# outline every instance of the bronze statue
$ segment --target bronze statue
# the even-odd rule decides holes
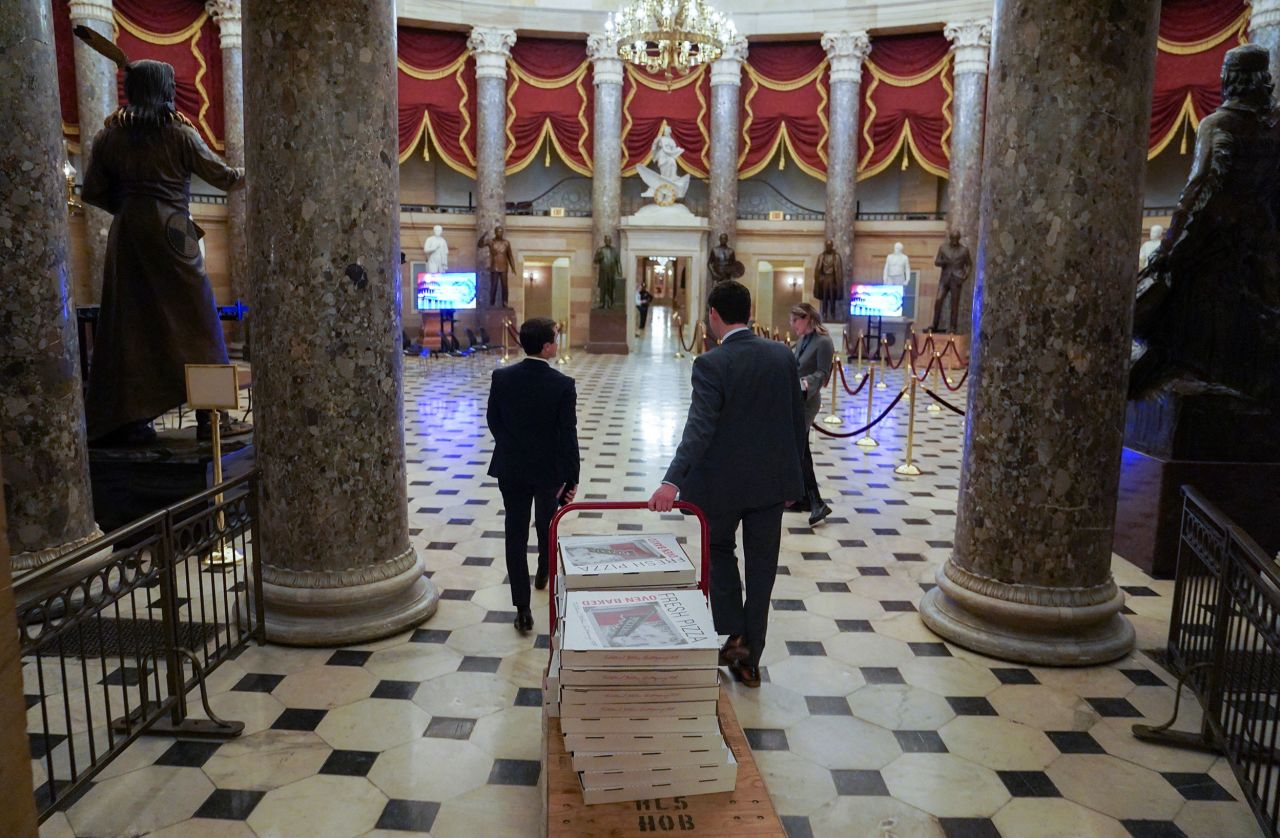
[[[85,410],[89,439],[100,445],[141,445],[155,438],[151,420],[186,401],[185,364],[228,364],[222,329],[198,244],[203,232],[194,224],[188,209],[190,178],[194,173],[215,187],[230,191],[244,186],[244,170],[226,166],[207,146],[193,125],[175,110],[175,71],[168,63],[146,60],[127,62],[120,50],[100,47],[87,37],[93,47],[125,67],[124,86],[128,104],[110,116],[95,137],[84,180],[82,199],[113,214],[104,269],[102,306],[96,334]],[[208,411],[198,413],[198,435],[211,437]],[[248,427],[237,422],[231,433],[247,433]]]
[[[604,235],[604,245],[596,251],[593,261],[598,267],[599,308],[606,309],[614,308],[616,304],[616,290],[618,282],[622,275],[622,269],[618,251],[612,247],[612,240],[610,235]]]
[[[844,271],[842,257],[835,249],[832,239],[827,239],[823,251],[819,256],[815,268],[814,295],[821,303],[821,318],[829,322],[836,320],[840,311],[840,303],[843,296],[844,284]]]
[[[734,250],[728,244],[728,235],[722,233],[719,237],[719,245],[711,249],[708,258],[708,266],[709,274],[713,284],[729,279],[738,279],[745,273],[745,269],[741,262],[737,261]]]
[[[952,230],[947,241],[939,247],[934,264],[942,268],[939,285],[939,291],[935,303],[932,324],[928,331],[935,332],[939,330],[939,324],[945,301],[950,300],[949,333],[956,334],[958,326],[958,316],[962,289],[972,270],[973,263],[971,255],[967,247],[961,243],[960,232]]]
[[[508,273],[515,264],[516,258],[510,242],[504,238],[504,228],[499,225],[494,228],[493,238],[488,241],[490,282],[489,287],[489,306],[493,307],[497,298],[498,289],[501,288],[501,305],[505,308],[508,304]]]
[[[1200,394],[1254,403],[1245,410],[1280,408],[1280,265],[1275,256],[1280,250],[1280,125],[1274,107],[1267,49],[1253,44],[1233,48],[1226,55],[1222,71],[1223,104],[1200,124],[1191,172],[1167,231],[1140,276],[1132,331],[1139,345],[1129,382],[1129,398],[1143,398],[1163,392],[1184,396]]]

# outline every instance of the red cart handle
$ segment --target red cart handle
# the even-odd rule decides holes
[[[554,635],[557,619],[556,579],[558,571],[558,545],[557,532],[561,518],[571,512],[610,510],[647,509],[648,501],[588,501],[570,503],[560,508],[553,518],[549,528],[548,540],[549,583],[548,587],[550,616],[549,633]],[[701,544],[701,569],[698,588],[709,597],[710,563],[709,526],[705,513],[696,505],[686,501],[675,501],[673,509],[686,510],[694,514],[699,521]]]

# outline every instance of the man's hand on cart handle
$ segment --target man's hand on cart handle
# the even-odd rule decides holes
[[[648,502],[648,507],[650,511],[667,512],[671,510],[677,498],[679,491],[675,485],[668,483],[663,483],[652,495]]]

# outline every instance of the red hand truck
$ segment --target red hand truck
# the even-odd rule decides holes
[[[550,615],[549,634],[554,635],[558,617],[557,609],[556,580],[558,572],[558,527],[562,517],[571,512],[641,509],[648,509],[647,501],[587,501],[570,503],[560,508],[554,516],[549,528],[548,541],[549,582],[548,586]],[[697,505],[684,501],[675,501],[673,509],[689,511],[698,518],[700,531],[701,561],[698,587],[705,596],[709,596],[710,571],[709,526],[705,514]]]

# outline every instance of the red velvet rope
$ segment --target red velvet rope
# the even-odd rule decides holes
[[[869,374],[864,373],[861,381],[857,388],[850,390],[844,370],[843,364],[838,367],[843,388],[851,396],[857,395],[866,385],[870,377]]]
[[[954,386],[949,382],[944,373],[942,380],[945,387],[952,392],[958,391],[964,384],[970,371],[966,367],[963,374]]]
[[[962,416],[966,415],[967,412],[955,406],[927,388],[923,388],[925,393],[932,398],[938,403],[955,414]]]
[[[859,435],[865,432],[883,420],[888,414],[901,400],[907,392],[905,387],[886,408],[870,423],[856,430],[846,433],[838,433],[827,430],[816,422],[812,423],[813,428],[826,436],[836,438],[847,438]]]
[[[684,352],[694,354],[694,346],[696,345],[698,332],[698,324],[695,325],[693,335],[692,333],[690,342],[687,346],[683,340],[683,319],[677,320],[677,327],[676,331],[678,342]]]
[[[515,344],[519,345],[519,334],[515,327],[508,321],[505,323],[505,327],[512,340]]]

